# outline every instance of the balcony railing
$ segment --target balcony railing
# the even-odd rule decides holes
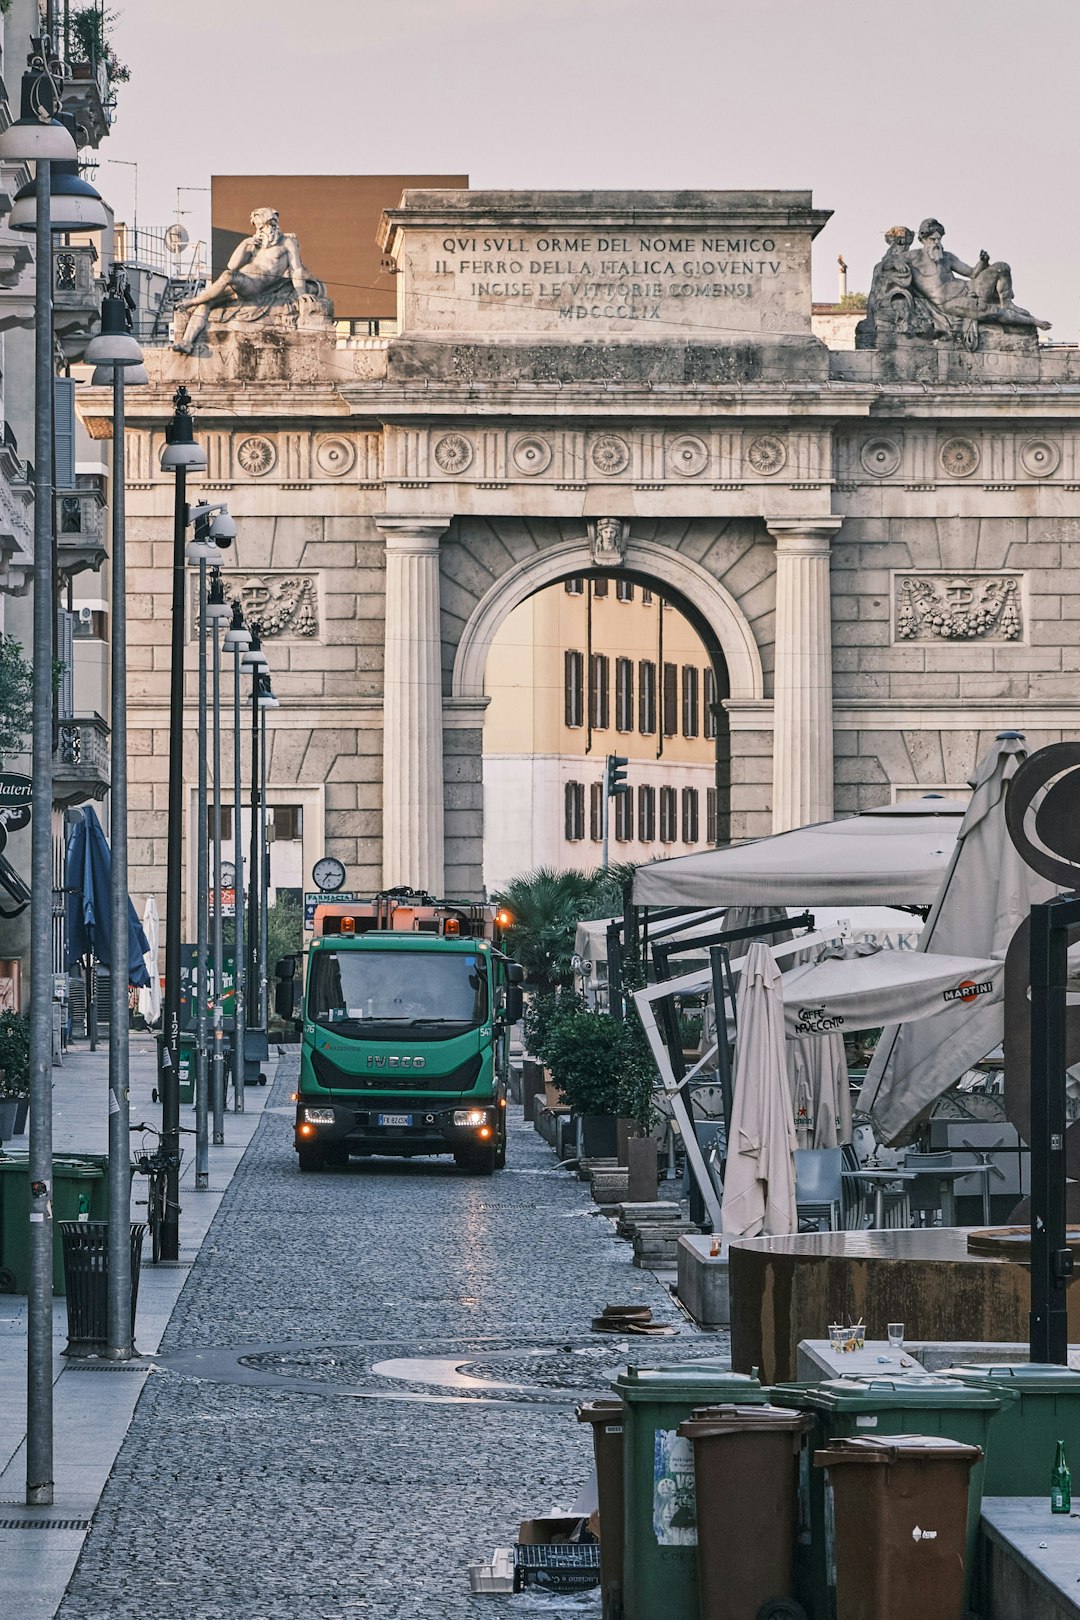
[[[58,722],[53,762],[53,800],[56,807],[65,807],[104,797],[110,785],[109,728],[102,716],[95,714],[80,716],[61,716]]]
[[[104,283],[97,273],[98,251],[91,243],[58,247],[54,252],[53,280],[54,284],[54,319],[56,332],[68,361],[80,360],[92,330],[99,320]]]
[[[58,566],[61,572],[69,576],[88,570],[97,572],[107,556],[105,541],[105,498],[101,480],[91,475],[77,475],[75,491],[58,491],[56,495],[56,526]]]

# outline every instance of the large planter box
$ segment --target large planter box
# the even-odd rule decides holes
[[[587,1159],[618,1159],[618,1122],[615,1115],[597,1114],[581,1115],[582,1147],[582,1156]]]

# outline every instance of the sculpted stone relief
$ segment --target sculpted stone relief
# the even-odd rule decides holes
[[[895,581],[895,619],[897,640],[964,640],[1019,641],[1023,636],[1021,582],[1016,575],[958,574],[960,575],[924,575],[898,576]]]
[[[226,598],[239,600],[248,623],[258,623],[263,639],[279,637],[313,638],[319,635],[318,593],[315,574],[259,575],[226,575],[224,579]]]
[[[303,264],[297,236],[280,231],[277,209],[256,208],[250,217],[254,232],[237,246],[225,270],[196,296],[178,305],[173,348],[182,354],[192,354],[212,324],[216,329],[236,323],[256,323],[326,331],[331,325],[334,312],[323,283],[312,277]]]
[[[630,533],[629,521],[612,517],[601,517],[587,524],[593,563],[599,567],[617,567],[624,561]]]
[[[885,233],[886,253],[874,269],[866,316],[856,330],[856,347],[872,348],[889,339],[902,338],[952,342],[973,350],[978,349],[981,330],[993,328],[1035,342],[1035,331],[1051,326],[1014,302],[1011,266],[1002,261],[992,262],[984,249],[971,266],[943,247],[944,227],[937,219],[926,218],[918,229],[919,246],[914,248],[915,234],[906,226],[895,226]]]

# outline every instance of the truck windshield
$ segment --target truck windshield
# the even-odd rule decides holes
[[[488,1011],[487,964],[477,955],[459,952],[421,951],[320,951],[312,952],[308,1014],[318,1024],[346,1035],[370,1039],[393,1038],[410,1029],[429,1035],[478,1027],[486,1021]]]

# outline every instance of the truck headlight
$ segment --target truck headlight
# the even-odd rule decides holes
[[[462,1109],[454,1111],[453,1120],[455,1126],[474,1127],[481,1127],[487,1123],[487,1114],[485,1109]]]
[[[303,1118],[306,1123],[322,1126],[333,1125],[335,1121],[335,1114],[333,1109],[327,1108],[309,1108],[303,1109]]]

